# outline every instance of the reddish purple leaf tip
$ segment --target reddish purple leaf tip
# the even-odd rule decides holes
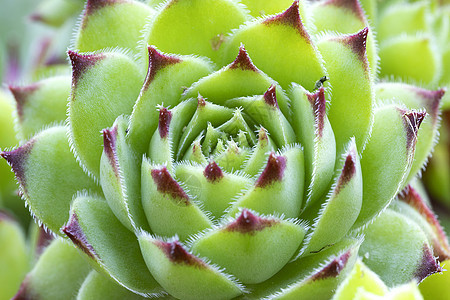
[[[167,66],[175,64],[181,62],[181,59],[174,56],[165,55],[160,52],[153,46],[148,46],[148,52],[149,62],[147,74],[144,83],[144,90],[147,90],[152,82],[159,71],[163,69]]]
[[[351,251],[349,250],[334,259],[323,268],[312,276],[311,280],[313,281],[320,280],[328,278],[337,277],[345,267],[351,255]]]
[[[113,168],[116,176],[119,176],[118,165],[117,167],[116,149],[116,145],[117,133],[118,129],[117,126],[116,126],[111,129],[103,129],[102,134],[103,132],[104,150],[106,155],[107,155],[109,162]]]
[[[211,161],[206,167],[203,173],[207,180],[209,182],[213,183],[219,181],[224,177],[224,175],[221,169],[216,163],[215,161]]]
[[[192,266],[201,267],[206,267],[206,264],[198,258],[188,252],[178,241],[169,242],[159,241],[154,242],[165,254],[171,262],[179,264],[184,264]]]
[[[66,236],[70,238],[74,244],[78,247],[90,257],[96,259],[97,255],[92,245],[88,241],[80,225],[78,220],[78,216],[74,213],[70,218],[68,224],[61,228],[61,232],[67,235]]]
[[[443,270],[433,255],[432,251],[428,245],[426,242],[423,246],[423,251],[422,260],[413,276],[420,282],[428,276],[438,272],[442,272]]]
[[[360,4],[358,0],[330,0],[325,2],[321,5],[332,5],[337,7],[341,7],[347,9],[351,11],[364,23],[366,23],[365,16],[365,15]]]
[[[74,51],[69,50],[68,55],[71,61],[72,67],[72,86],[76,86],[78,82],[85,72],[96,64],[100,60],[104,58],[104,54],[101,53],[97,54],[88,54],[86,55],[80,54]]]
[[[239,51],[238,55],[234,61],[230,64],[229,68],[232,69],[250,70],[251,71],[257,72],[259,71],[253,63],[243,45],[241,45],[239,49]]]
[[[324,89],[322,86],[317,92],[312,94],[308,93],[307,92],[307,97],[312,107],[314,112],[317,132],[318,136],[321,137],[323,133],[323,131],[326,113],[326,103]]]
[[[86,4],[85,13],[87,15],[91,15],[100,9],[113,4],[127,2],[124,0],[88,0]]]
[[[356,155],[357,155],[353,148],[352,148],[346,157],[344,165],[336,187],[336,193],[339,193],[340,189],[343,187],[352,179],[356,172]]]
[[[35,92],[39,87],[39,83],[35,83],[30,85],[21,87],[15,86],[9,86],[9,90],[10,90],[16,102],[16,104],[18,115],[20,122],[24,121],[23,120],[23,110],[31,94]]]
[[[287,25],[292,27],[303,37],[308,41],[310,41],[309,35],[303,25],[300,17],[299,8],[299,2],[300,1],[296,0],[287,10],[279,14],[269,18],[264,21],[264,24],[269,25]]]
[[[167,108],[161,107],[159,111],[159,119],[158,128],[160,137],[163,139],[167,137],[169,133],[169,128],[172,117],[172,114]]]
[[[206,106],[206,101],[204,97],[199,94],[198,97],[198,108],[202,108]]]
[[[446,91],[445,89],[431,90],[429,90],[414,86],[409,86],[411,89],[413,91],[418,95],[423,98],[425,102],[424,104],[426,108],[428,113],[432,116],[433,120],[433,122],[437,122],[437,117],[439,113],[439,109],[441,101]]]
[[[32,150],[34,142],[33,138],[25,144],[11,151],[5,151],[0,154],[8,163],[11,167],[15,173],[16,177],[22,188],[25,193],[27,192],[26,185],[26,177],[25,173],[26,161]]]
[[[237,232],[247,234],[252,234],[258,231],[260,231],[267,227],[269,227],[278,222],[274,220],[262,218],[254,214],[247,209],[243,209],[240,215],[231,223],[226,227],[227,231]]]
[[[189,197],[182,188],[177,182],[170,174],[166,167],[164,166],[159,169],[154,169],[151,171],[151,175],[157,187],[157,189],[160,193],[169,195],[174,199],[179,200],[186,205],[190,204],[189,203]]]
[[[30,274],[27,274],[20,286],[18,291],[17,292],[11,299],[12,300],[34,300],[36,299],[36,295],[31,290],[30,281]]]
[[[426,112],[411,111],[407,111],[400,109],[400,111],[403,115],[404,119],[403,119],[406,132],[407,144],[407,148],[410,149],[415,146],[415,144],[417,140],[417,133],[421,124],[424,119],[426,115]]]
[[[358,57],[360,61],[364,63],[366,71],[367,69],[368,71],[367,59],[366,50],[367,44],[366,46],[369,29],[370,28],[366,27],[357,33],[344,38],[345,43],[346,43],[350,46],[352,50]]]
[[[255,186],[258,187],[263,188],[275,182],[282,180],[286,166],[286,158],[283,156],[277,156],[273,151],[269,156],[266,167],[265,168],[257,180]]]
[[[271,85],[268,90],[264,93],[264,99],[267,104],[274,107],[278,108],[278,106],[276,94],[276,87],[275,85]]]

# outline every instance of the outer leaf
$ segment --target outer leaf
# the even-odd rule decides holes
[[[0,153],[11,166],[14,171],[19,182],[22,194],[34,215],[46,226],[57,235],[61,227],[67,220],[69,216],[70,203],[74,194],[81,189],[86,189],[99,190],[93,180],[86,175],[76,161],[70,150],[65,127],[60,126],[47,129],[39,134],[22,146],[12,151]]]
[[[292,4],[292,0],[281,0],[277,1],[267,0],[241,0],[240,2],[246,5],[250,12],[253,17],[256,17],[278,13],[284,10]]]
[[[69,51],[69,56],[72,62],[72,92],[69,107],[70,138],[78,159],[94,177],[99,178],[100,160],[102,149],[102,139],[99,131],[112,125],[118,115],[131,113],[133,105],[138,95],[142,80],[138,66],[127,56],[117,53],[108,53],[84,55]]]
[[[58,76],[42,80],[29,86],[19,87],[10,86],[10,90],[14,96],[16,103],[19,128],[19,133],[22,139],[28,139],[48,125],[64,121],[66,119],[67,105],[67,100],[70,94],[70,77],[64,76]]]
[[[160,8],[152,19],[144,38],[146,43],[156,46],[163,51],[173,53],[189,55],[190,54],[196,54],[208,57],[217,63],[219,56],[219,50],[223,42],[225,34],[237,27],[246,21],[248,17],[242,8],[235,2],[231,0],[216,0],[212,6],[209,0],[169,0]]]
[[[254,21],[242,27],[238,30],[234,32],[226,47],[226,62],[232,62],[236,50],[242,42],[243,43],[254,63],[260,69],[281,84],[282,87],[287,88],[291,82],[297,82],[309,90],[313,89],[317,80],[327,74],[321,64],[321,59],[318,52],[305,28],[300,16],[298,1],[294,1],[291,7],[281,14]]]
[[[50,245],[40,257],[38,261],[34,267],[24,280],[19,290],[13,299],[46,299],[50,300],[73,299],[86,276],[88,275],[91,269],[90,265],[74,246],[62,239],[58,238]]]
[[[145,24],[147,19],[154,11],[149,6],[137,1],[127,0],[87,0],[82,20],[75,39],[75,48],[83,52],[98,50],[104,48],[112,48],[119,47],[127,49],[135,49],[141,37],[141,31]]]
[[[72,241],[78,247],[90,257],[97,270],[100,271],[110,277],[119,284],[134,292],[144,296],[154,295],[156,293],[160,293],[162,289],[153,278],[145,266],[135,235],[120,223],[116,218],[104,199],[97,197],[81,195],[74,200],[71,209],[71,216],[67,224],[61,229]]]
[[[429,275],[442,270],[433,255],[424,233],[416,223],[408,218],[394,211],[387,209],[384,213],[377,218],[365,231],[365,239],[360,249],[360,254],[363,258],[363,262],[372,270],[379,275],[382,280],[389,286],[393,286],[411,281],[413,279],[420,281]],[[406,243],[409,247],[404,247]],[[385,245],[381,248],[379,245]]]
[[[144,258],[150,271],[157,280],[169,293],[175,297],[185,299],[229,299],[241,295],[243,291],[243,287],[234,280],[214,267],[188,252],[184,248],[178,241],[168,242],[156,239],[144,234],[139,236],[139,241]]]
[[[332,94],[331,106],[328,113],[328,117],[331,123],[336,139],[337,156],[342,153],[346,144],[350,138],[354,136],[357,147],[362,153],[369,137],[373,121],[373,110],[374,98],[372,76],[369,66],[366,53],[366,43],[368,32],[367,27],[356,34],[324,39],[318,43],[318,47],[323,56],[329,75],[332,88]]]
[[[425,116],[424,112],[407,111],[400,109],[392,105],[380,108],[376,111],[374,125],[372,132],[371,138],[361,160],[361,165],[363,176],[363,201],[360,214],[354,226],[356,228],[366,224],[380,213],[392,200],[404,184],[413,160],[418,129]]]

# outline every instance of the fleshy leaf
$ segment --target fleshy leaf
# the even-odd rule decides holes
[[[68,295],[72,296],[76,294],[85,277],[89,274],[91,268],[89,264],[74,246],[59,238],[52,242],[40,257],[33,269],[28,273],[16,295],[12,299],[16,300],[25,299],[43,299],[54,300],[67,299]]]
[[[373,121],[373,104],[374,106],[373,76],[368,63],[366,52],[366,43],[368,32],[368,27],[352,35],[345,35],[337,37],[330,37],[323,39],[318,43],[318,47],[324,59],[329,75],[332,92],[331,106],[328,112],[328,117],[332,126],[336,139],[336,154],[339,155],[344,151],[344,147],[351,137],[355,137],[357,148],[363,151],[369,137]]]
[[[289,115],[288,104],[289,100],[277,82],[276,82],[260,70],[254,65],[243,44],[241,45],[237,56],[233,62],[219,70],[201,79],[186,90],[182,98],[195,97],[200,94],[216,104],[224,105],[226,100],[234,98],[264,94],[271,85],[276,86],[276,96],[278,104],[282,112],[287,116]]]
[[[221,46],[224,41],[225,37],[232,29],[237,28],[249,18],[242,7],[232,0],[216,0],[212,6],[209,0],[171,0],[164,3],[157,12],[149,24],[144,37],[147,43],[156,46],[163,51],[172,53],[183,54],[195,54],[205,56],[217,62],[219,57]]]
[[[119,47],[129,49],[135,49],[141,37],[141,31],[145,24],[147,19],[154,11],[147,5],[138,1],[122,0],[87,0],[83,16],[77,33],[75,39],[75,48],[79,51],[84,52],[102,49]]]
[[[339,241],[349,230],[357,219],[361,208],[363,189],[363,180],[359,158],[354,139],[352,139],[348,146],[347,152],[344,156],[344,163],[339,176],[335,179],[334,184],[325,203],[323,205],[312,227],[312,231],[305,240],[305,245],[301,253],[304,255],[310,255],[319,252],[324,248]]]
[[[74,158],[68,143],[66,128],[61,126],[56,126],[48,129],[40,133],[22,146],[9,152],[4,152],[0,154],[8,161],[15,173],[21,189],[23,197],[27,203],[34,216],[53,232],[59,235],[59,229],[67,220],[69,216],[70,205],[73,195],[78,191],[84,189],[90,189],[97,192],[99,189],[95,182],[85,174]]]
[[[300,225],[292,222],[269,217],[262,217],[258,216],[247,209],[243,209],[236,219],[221,227],[207,233],[194,241],[192,247],[192,251],[203,257],[208,257],[212,262],[224,268],[244,283],[249,284],[259,283],[269,279],[285,265],[290,260],[294,253],[300,245],[307,230]]]
[[[142,164],[142,197],[143,207],[152,232],[158,235],[169,237],[177,234],[181,239],[185,239],[190,235],[210,227],[212,223],[206,215],[196,204],[192,199],[174,178],[170,174],[168,170],[165,166],[155,166],[150,164],[145,158]]]
[[[393,101],[404,104],[408,109],[426,109],[427,116],[421,125],[417,134],[417,141],[413,164],[406,182],[409,182],[425,165],[436,142],[439,124],[440,114],[439,106],[446,90],[442,89],[432,91],[409,85],[398,83],[381,83],[376,85],[376,90],[377,100],[379,103]]]
[[[126,228],[122,224],[114,215],[105,200],[99,197],[84,195],[79,195],[74,201],[71,208],[71,216],[67,224],[61,229],[72,241],[75,245],[89,256],[96,269],[101,272],[110,277],[119,284],[134,292],[144,296],[154,295],[163,292],[161,288],[151,275],[145,266],[135,235]]]
[[[372,270],[379,275],[382,280],[389,286],[393,286],[408,282],[413,279],[420,281],[426,277],[436,272],[440,272],[441,268],[436,261],[425,235],[419,226],[409,218],[389,209],[382,213],[373,223],[369,225],[365,231],[365,239],[360,248],[360,254],[363,258],[363,262]],[[381,248],[380,245],[386,245]]]
[[[139,161],[128,144],[125,140],[127,125],[127,119],[120,116],[116,121],[111,129],[103,129],[104,144],[104,148],[100,163],[100,182],[106,199],[111,209],[124,226],[133,231],[139,228],[148,229],[148,225],[142,208],[140,180],[140,172]]]
[[[156,129],[158,124],[158,118],[157,105],[162,105],[166,107],[175,106],[180,103],[180,97],[186,87],[190,86],[194,82],[207,75],[213,71],[211,64],[205,60],[197,57],[187,56],[165,55],[152,46],[148,46],[148,69],[146,77],[138,99],[134,107],[130,121],[129,141],[139,156],[147,151],[153,133]]]
[[[188,252],[181,243],[175,240],[171,242],[166,242],[143,234],[138,237],[142,253],[149,269],[155,278],[165,290],[175,297],[185,299],[231,299],[243,293],[243,287],[229,276],[223,273],[217,268]]]
[[[229,215],[234,216],[238,211],[240,207],[248,208],[263,214],[283,214],[289,218],[295,218],[299,215],[303,199],[304,169],[304,164],[303,151],[299,146],[288,148],[279,155],[272,152],[269,156],[265,167],[259,175],[255,183],[238,198],[229,212]]]
[[[118,53],[84,54],[68,51],[72,64],[72,92],[69,104],[69,116],[70,138],[78,159],[81,163],[94,178],[99,178],[100,160],[102,149],[102,137],[98,134],[102,129],[110,127],[118,116],[122,114],[130,114],[134,103],[138,96],[142,81],[142,77],[138,67],[128,56]]]
[[[292,0],[280,0],[276,1],[268,0],[241,0],[240,2],[246,5],[247,9],[249,9],[252,16],[254,17],[258,17],[266,15],[270,15],[281,12],[292,4]]]
[[[67,100],[70,94],[70,77],[62,76],[48,78],[28,86],[18,87],[10,85],[10,89],[15,99],[19,128],[19,133],[22,139],[28,139],[48,125],[64,121],[66,119],[67,105]]]
[[[412,164],[417,138],[417,132],[421,123],[425,117],[425,113],[413,111],[406,111],[393,105],[380,107],[375,113],[375,117],[374,124],[370,140],[363,154],[361,161],[361,165],[363,176],[363,201],[360,214],[354,226],[356,228],[366,224],[380,213],[392,200],[397,194],[404,184]]]
[[[289,94],[291,98],[292,120],[291,124],[297,136],[298,141],[303,145],[305,156],[305,188],[307,188],[307,199],[306,206],[314,202],[326,192],[333,175],[336,157],[336,143],[333,130],[326,114],[326,105],[325,92],[323,87],[314,93],[310,93],[297,84],[293,84]]]
[[[258,19],[240,28],[234,32],[226,46],[226,63],[231,62],[235,56],[235,51],[241,43],[245,45],[245,47],[256,66],[261,70],[280,83],[282,87],[287,88],[291,82],[297,82],[309,90],[313,89],[316,81],[327,73],[322,66],[320,57],[318,52],[305,28],[299,12],[299,1],[295,1],[290,7],[280,14],[262,19]]]

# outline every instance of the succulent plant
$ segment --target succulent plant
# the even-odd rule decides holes
[[[31,86],[11,88],[17,103],[17,122],[21,138],[31,138],[16,149],[0,153],[14,169],[23,197],[35,218],[58,237],[47,249],[16,295],[17,299],[31,297],[60,300],[62,293],[74,298],[80,282],[79,299],[91,299],[119,293],[125,297],[165,296],[186,299],[273,298],[337,299],[410,296],[420,299],[416,283],[441,269],[435,257],[442,261],[450,257],[447,239],[429,206],[414,186],[408,185],[422,168],[433,147],[439,123],[439,107],[444,90],[428,90],[410,85],[385,83],[376,87],[378,59],[376,40],[358,1],[336,0],[313,3],[283,1],[183,0],[141,2],[124,0],[88,0],[69,56],[72,66],[72,80],[62,77],[45,79]],[[95,272],[81,263],[79,255],[61,239],[70,240],[93,265]],[[57,291],[51,290],[49,282],[64,282]],[[69,91],[67,122],[57,124],[63,119]]]

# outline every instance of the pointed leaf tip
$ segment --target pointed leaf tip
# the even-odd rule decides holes
[[[433,255],[432,251],[426,242],[423,246],[423,253],[422,260],[415,273],[414,274],[415,278],[420,282],[430,275],[431,275],[438,272],[442,272],[443,268],[441,267],[436,259]]]
[[[222,171],[215,161],[211,161],[206,167],[203,173],[207,180],[207,181],[212,182],[216,182],[223,178],[224,176]]]
[[[16,176],[16,177],[24,191],[26,194],[26,185],[25,168],[25,164],[28,157],[31,152],[32,148],[33,148],[34,140],[32,139],[25,144],[11,151],[5,151],[0,153],[0,155],[6,160],[13,170]]]
[[[340,189],[344,186],[352,179],[356,172],[356,165],[355,167],[356,161],[356,153],[353,148],[346,157],[342,172],[338,180],[336,192],[339,193]]]
[[[22,282],[17,292],[11,299],[12,300],[24,300],[35,299],[35,295],[32,294],[32,292],[30,292],[30,275],[27,274],[27,275]]]
[[[349,250],[334,259],[323,268],[312,276],[312,281],[320,280],[332,277],[337,277],[345,267],[351,255],[351,250]]]
[[[366,50],[366,45],[369,29],[370,28],[366,27],[357,33],[349,36],[344,39],[345,42],[351,47],[353,52],[357,55],[360,61],[365,62],[365,67],[366,71],[368,70]]]
[[[268,90],[264,93],[264,99],[267,104],[274,107],[278,108],[278,104],[276,94],[276,87],[275,85],[271,85]]]
[[[286,158],[283,156],[278,156],[273,152],[271,152],[268,159],[267,164],[265,168],[257,180],[255,186],[258,187],[263,188],[270,185],[276,181],[281,181],[283,177],[286,166]]]
[[[429,101],[427,111],[430,114],[434,117],[438,115],[441,101],[446,92],[446,89],[442,88],[443,89],[433,90],[429,90],[414,86],[410,86],[410,87],[414,92],[422,97],[426,100]]]
[[[410,111],[408,111],[400,109],[401,113],[403,113],[404,119],[404,124],[407,135],[407,147],[410,148],[415,145],[415,143],[417,140],[417,133],[421,124],[425,117],[427,113],[425,111],[419,112],[414,110]]]
[[[21,87],[18,86],[14,86],[10,85],[9,88],[16,102],[17,111],[19,119],[20,120],[22,121],[23,117],[23,109],[30,95],[31,94],[39,88],[39,83],[35,83],[30,85]]]
[[[72,86],[76,86],[79,80],[87,70],[94,66],[98,61],[104,58],[104,54],[100,53],[96,54],[88,54],[84,55],[68,49],[68,55],[70,59],[72,67]]]
[[[156,245],[160,248],[173,263],[182,264],[199,267],[206,267],[205,263],[193,255],[188,252],[178,241],[168,242],[160,241],[156,241]]]
[[[268,134],[266,129],[265,128],[261,126],[259,130],[258,136],[258,140],[261,144],[262,147],[264,147],[268,144],[269,140]]]
[[[91,258],[96,259],[97,255],[92,245],[88,241],[79,223],[77,214],[72,214],[68,222],[65,226],[61,228],[61,232],[63,232],[67,237],[71,239],[73,243]]]
[[[198,101],[198,108],[201,108],[206,106],[206,102],[204,97],[199,94],[197,99]]]
[[[175,64],[181,62],[180,58],[163,54],[157,50],[154,46],[148,46],[148,54],[149,62],[147,74],[144,83],[144,90],[147,90],[149,88],[150,84],[154,79],[159,70],[163,69],[167,66]]]
[[[119,176],[118,168],[117,167],[116,150],[116,146],[117,130],[118,130],[117,126],[116,126],[111,129],[103,129],[102,134],[103,132],[104,149],[105,153],[107,156],[110,163],[114,170],[115,176]]]
[[[189,205],[189,197],[182,188],[177,182],[170,174],[167,168],[164,166],[159,169],[154,169],[150,172],[153,179],[157,186],[157,190],[161,193],[170,195],[172,198],[181,200],[185,205]]]
[[[363,10],[358,0],[330,0],[325,2],[324,1],[323,5],[333,5],[337,7],[342,7],[347,9],[351,11],[364,23],[365,23],[365,15]]]
[[[236,220],[229,224],[226,228],[227,231],[237,232],[245,234],[263,230],[264,228],[272,226],[276,222],[275,220],[265,219],[258,216],[253,213],[247,209],[243,209],[240,214],[236,219]]]
[[[172,117],[172,113],[166,108],[162,107],[159,110],[159,119],[158,128],[160,137],[163,139],[167,137],[169,133],[169,128]]]
[[[326,110],[326,103],[324,89],[322,86],[316,93],[312,94],[308,93],[307,95],[308,99],[312,106],[315,115],[316,123],[317,128],[319,137],[321,137],[323,133],[323,130],[325,122]]]
[[[86,4],[85,14],[89,16],[96,12],[98,10],[106,6],[115,4],[116,3],[120,3],[127,2],[124,0],[88,0]]]
[[[250,70],[255,72],[259,71],[255,65],[254,65],[245,49],[244,45],[240,45],[239,51],[238,55],[234,61],[230,64],[229,68],[232,69]]]
[[[304,27],[300,17],[299,8],[299,2],[300,1],[296,0],[287,10],[279,14],[269,18],[264,21],[264,24],[269,25],[275,25],[282,24],[290,26],[296,29],[299,34],[307,40],[310,41],[309,35]]]

